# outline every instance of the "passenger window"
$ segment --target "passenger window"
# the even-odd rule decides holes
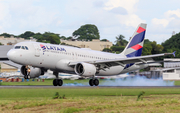
[[[15,46],[15,49],[20,49],[22,47],[20,46]]]
[[[28,48],[29,47],[25,46],[26,50],[28,50]]]

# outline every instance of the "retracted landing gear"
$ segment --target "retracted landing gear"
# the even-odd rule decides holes
[[[53,80],[53,85],[56,86],[62,86],[63,84],[63,80],[62,79],[58,79],[58,72],[53,72],[53,73],[56,77],[57,78]]]
[[[94,85],[97,86],[99,85],[99,80],[97,79],[90,79],[89,81],[89,85],[92,86]]]

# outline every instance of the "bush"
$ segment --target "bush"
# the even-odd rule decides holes
[[[66,99],[64,94],[62,97],[61,97],[57,91],[53,97],[53,99]]]
[[[137,98],[137,101],[141,99],[142,100],[143,100],[142,96],[146,93],[143,91],[141,92],[140,92]]]

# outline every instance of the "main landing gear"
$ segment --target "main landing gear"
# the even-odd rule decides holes
[[[94,85],[97,86],[99,85],[99,80],[97,79],[90,79],[89,81],[89,85],[92,86]]]
[[[61,79],[54,79],[53,81],[53,85],[56,86],[62,86],[63,84],[63,80]]]
[[[53,80],[53,85],[56,86],[62,86],[63,84],[63,80],[62,79],[58,79],[58,72],[53,72],[53,73],[56,77],[57,78]]]

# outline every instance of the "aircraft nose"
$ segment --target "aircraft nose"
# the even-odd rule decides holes
[[[14,56],[14,52],[15,51],[12,50],[8,51],[7,56],[9,60],[13,60]]]

